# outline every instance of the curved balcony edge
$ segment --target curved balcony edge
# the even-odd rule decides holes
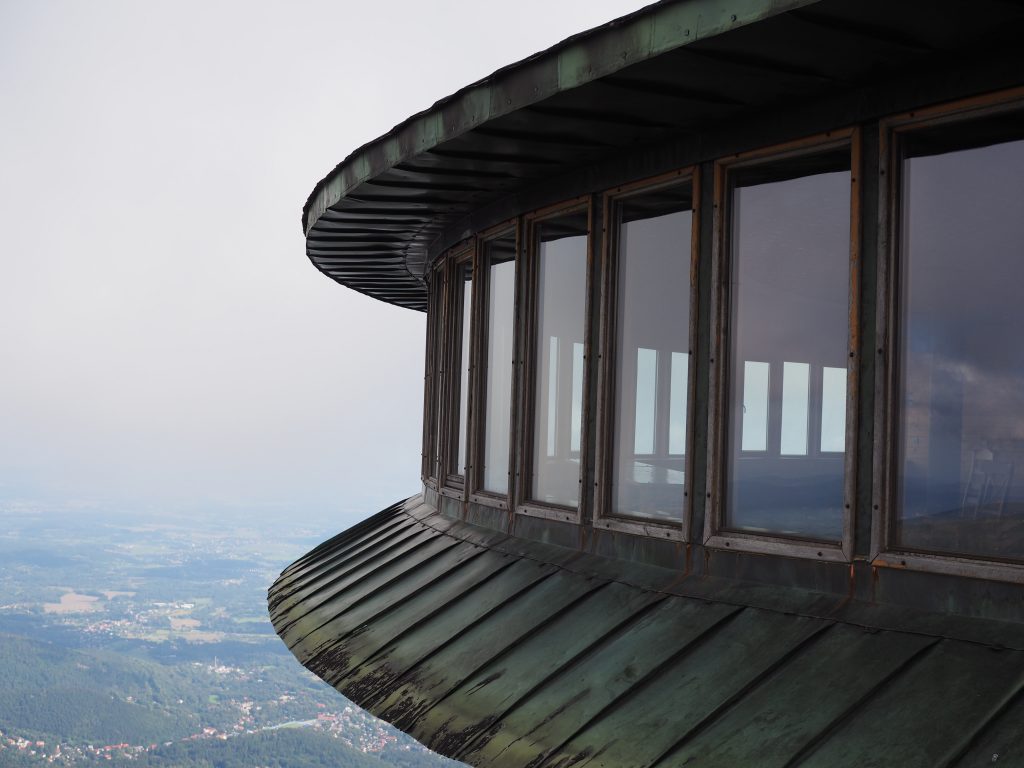
[[[1024,633],[1018,625],[909,612],[805,591],[772,589],[706,578],[682,578],[678,572],[609,559],[571,549],[526,540],[442,516],[419,495],[392,506],[322,544],[285,569],[268,592],[270,615],[277,633],[301,663],[353,701],[442,754],[477,766],[565,766],[592,759],[599,765],[681,765],[694,758],[712,764],[757,764],[763,755],[842,765],[882,754],[896,763],[918,764],[923,752],[948,765],[968,764],[977,754],[1003,754],[1024,710]]]

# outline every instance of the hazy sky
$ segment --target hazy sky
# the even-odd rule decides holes
[[[364,298],[319,275],[304,256],[300,208],[315,182],[353,149],[465,84],[570,35],[645,5],[642,0],[365,2],[192,2],[0,0],[0,506],[133,508],[145,512],[224,508],[333,511],[350,522],[418,489],[424,316]]]

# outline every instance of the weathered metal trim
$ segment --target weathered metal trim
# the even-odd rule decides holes
[[[687,541],[681,520],[679,524],[667,524],[654,520],[646,521],[641,518],[634,518],[607,516],[597,519],[593,524],[595,528],[661,539],[667,539],[682,542]]]
[[[450,475],[445,478],[445,484],[438,487],[438,492],[441,496],[457,500],[460,502],[464,501],[465,495],[464,490],[456,485],[458,478],[454,478]]]
[[[469,492],[468,501],[472,503],[495,508],[495,509],[506,510],[510,509],[508,498],[491,493],[480,491],[475,492]]]
[[[872,567],[902,570],[914,570],[970,578],[1007,582],[1017,584],[1024,584],[1024,566],[1018,563],[979,559],[974,557],[957,557],[952,555],[932,554],[907,550],[890,549],[877,555],[871,561]]]
[[[436,480],[436,458],[435,454],[436,416],[434,404],[436,397],[438,363],[437,358],[440,343],[439,322],[439,293],[435,286],[428,286],[428,304],[426,324],[426,345],[424,367],[423,419],[421,442],[421,479],[425,482]],[[436,270],[431,270],[431,276],[436,275]]]
[[[880,210],[880,200],[878,196],[878,162],[877,123],[862,124],[860,132],[861,155],[859,164],[861,209],[860,226],[861,267],[859,278],[861,287],[859,307],[858,372],[857,478],[856,493],[853,508],[853,547],[855,560],[867,561],[870,556],[872,528],[874,522],[873,501],[874,465],[876,345],[877,286],[879,265],[878,238]]]
[[[727,188],[725,167],[716,161],[713,166],[713,214],[710,305],[709,387],[708,391],[706,473],[703,530],[702,540],[705,546],[717,533],[721,517],[721,498],[725,480],[723,469],[725,452],[724,433],[728,420],[723,418],[726,406],[724,388],[726,365],[726,318],[729,307],[728,300],[730,260],[724,246],[723,233],[726,222],[724,204]]]
[[[600,297],[600,287],[604,279],[604,263],[601,252],[605,246],[607,219],[599,192],[593,191],[590,197],[590,216],[588,228],[591,234],[588,244],[588,263],[585,308],[586,314],[584,367],[585,371],[584,392],[585,407],[582,414],[581,435],[586,437],[587,442],[581,447],[582,482],[580,488],[586,499],[582,520],[586,527],[581,533],[582,542],[592,529],[597,501],[596,494],[596,482],[599,472],[596,446],[599,411],[597,407],[601,342],[600,338],[602,305]],[[601,233],[600,237],[594,236],[597,231]]]
[[[894,435],[892,386],[895,367],[895,361],[890,324],[894,318],[896,266],[890,243],[893,222],[896,218],[897,197],[893,192],[893,175],[896,170],[892,152],[890,132],[884,120],[879,123],[878,174],[878,212],[877,245],[874,431],[872,513],[872,526],[869,559],[873,562],[886,547],[886,521],[889,517],[889,499],[893,497],[891,463],[896,460],[889,448]]]
[[[846,560],[851,561],[854,555],[855,533],[855,518],[860,511],[857,506],[859,444],[860,370],[861,345],[860,340],[861,274],[862,269],[861,258],[863,222],[862,211],[863,167],[861,147],[861,129],[853,128],[849,137],[851,161],[849,282],[848,301],[848,354],[845,437],[844,495],[844,514],[842,550]]]
[[[580,512],[569,507],[550,506],[528,501],[518,503],[515,509],[516,514],[563,522],[567,522],[580,525]]]
[[[842,545],[832,542],[818,542],[768,534],[750,534],[727,530],[722,532],[715,533],[705,538],[704,545],[710,549],[721,549],[745,552],[756,554],[765,554],[821,560],[825,562],[835,562],[848,563],[851,558]]]

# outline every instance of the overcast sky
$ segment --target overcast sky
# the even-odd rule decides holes
[[[315,183],[352,150],[454,90],[570,35],[643,6],[643,0],[363,2],[192,2],[0,0],[0,505],[34,508],[105,507],[146,512],[233,509],[328,511],[349,523],[418,490],[424,316],[364,298],[320,275],[305,258],[300,208]]]

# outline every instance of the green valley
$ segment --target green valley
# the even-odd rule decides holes
[[[0,766],[108,764],[142,766],[314,766],[424,768],[458,765],[433,753],[357,707],[301,667],[274,634],[265,609],[266,588],[284,565],[330,534],[330,520],[297,531],[273,520],[258,524],[248,516],[170,517],[142,526],[131,514],[90,514],[87,524],[76,513],[0,513]]]

